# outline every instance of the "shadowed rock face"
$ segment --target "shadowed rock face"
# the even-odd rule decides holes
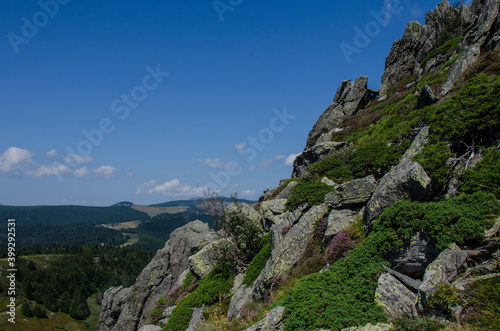
[[[151,312],[155,307],[160,297],[166,295],[174,288],[179,277],[189,266],[188,256],[192,255],[214,240],[215,236],[211,233],[207,224],[200,221],[194,221],[174,231],[163,249],[159,250],[153,259],[143,270],[132,287],[125,289],[123,287],[111,288],[105,293],[97,331],[133,331],[148,323],[148,319]]]
[[[408,316],[414,318],[418,316],[416,304],[417,295],[411,291],[395,278],[395,277],[388,273],[383,273],[378,280],[378,284],[375,295],[375,301],[382,306],[388,316],[395,318],[402,316]]]

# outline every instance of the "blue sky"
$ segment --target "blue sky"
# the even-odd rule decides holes
[[[386,57],[394,41],[402,36],[407,22],[413,20],[423,22],[426,11],[435,7],[440,1],[387,0],[346,2],[320,1],[312,4],[302,1],[247,1],[237,0],[149,1],[5,0],[0,3],[2,76],[0,86],[2,114],[0,136],[0,203],[8,205],[71,204],[90,205],[109,205],[126,199],[140,205],[201,196],[203,187],[218,187],[224,196],[236,191],[241,198],[257,199],[265,188],[272,188],[291,175],[293,156],[303,150],[308,133],[320,115],[331,102],[341,81],[368,75],[370,88],[378,89]],[[365,38],[355,38],[359,30],[366,32]]]

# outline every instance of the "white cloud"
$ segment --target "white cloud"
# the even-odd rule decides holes
[[[240,195],[243,196],[252,196],[256,195],[256,191],[252,190],[245,190],[241,192]]]
[[[96,169],[94,169],[95,174],[101,175],[105,177],[111,177],[117,174],[118,170],[118,169],[111,166],[105,166],[103,165]]]
[[[138,186],[136,190],[136,194],[160,194],[165,195],[171,197],[191,197],[202,196],[204,193],[204,187],[194,187],[182,184],[181,184],[179,180],[174,178],[170,181],[167,181],[161,184],[154,180],[144,183]]]
[[[275,158],[276,160],[280,160],[285,158],[288,156],[284,155],[276,155]]]
[[[259,168],[269,168],[273,163],[273,159],[265,159],[267,160],[263,160],[256,166]]]
[[[200,164],[205,165],[211,168],[218,169],[235,169],[238,165],[233,161],[228,162],[224,162],[217,158],[215,159],[207,158],[205,159],[197,159],[197,160]]]
[[[49,150],[46,154],[49,157],[53,157],[57,156],[57,151],[54,149]]]
[[[125,175],[129,178],[133,178],[134,176],[135,175],[131,172],[129,172]]]
[[[296,157],[300,155],[302,153],[295,154],[293,153],[291,154],[286,158],[284,163],[286,167],[287,166],[293,166],[294,161]]]
[[[89,156],[82,156],[78,154],[70,154],[65,157],[65,162],[68,164],[72,164],[87,163],[95,159]]]
[[[246,147],[247,143],[245,142],[246,143],[239,144],[235,144],[235,146],[234,147],[238,150],[242,150]]]
[[[65,173],[70,173],[71,169],[67,166],[62,164],[55,163],[51,165],[43,165],[39,166],[36,170],[32,170],[26,171],[26,175],[35,177],[52,176],[59,176]]]
[[[85,166],[74,170],[73,173],[74,176],[77,177],[82,177],[88,174],[91,171],[86,167]]]
[[[21,149],[16,147],[9,147],[5,152],[0,155],[0,172],[5,174],[10,172],[20,167],[27,165],[34,164],[33,160],[31,158],[34,154],[25,149]]]

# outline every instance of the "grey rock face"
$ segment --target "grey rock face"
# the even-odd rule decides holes
[[[430,187],[431,180],[422,167],[416,162],[406,161],[392,168],[390,172],[385,175],[381,180],[367,205],[364,214],[364,222],[365,232],[368,233],[372,227],[372,221],[376,219],[382,212],[386,208],[403,199],[409,199],[415,201],[420,201],[425,197]]]
[[[141,331],[161,331],[162,329],[162,328],[156,325],[146,325],[142,327],[138,330]]]
[[[308,173],[307,169],[309,166],[326,158],[331,152],[339,150],[348,146],[345,142],[336,142],[328,141],[324,142],[318,143],[310,148],[306,149],[298,156],[296,158],[294,162],[294,168],[292,173],[292,177],[299,177],[304,175]]]
[[[451,284],[457,277],[460,273],[464,272],[467,266],[467,252],[463,251],[453,243],[452,245],[441,253],[436,260],[433,261],[427,268],[425,272],[423,281],[420,287],[420,291],[425,293],[427,297],[432,296],[438,289],[440,284]]]
[[[405,153],[401,159],[401,163],[410,160],[415,156],[421,152],[427,140],[429,133],[429,127],[427,126],[422,127],[417,135],[414,139],[411,145]]]
[[[247,304],[252,302],[252,295],[253,287],[244,285],[243,285],[236,289],[231,299],[227,315],[228,320],[232,320],[240,317],[241,313]]]
[[[323,242],[323,246],[326,246],[336,234],[346,229],[355,222],[358,216],[358,213],[347,209],[341,210],[333,209],[330,213],[328,217],[328,223]]]
[[[284,328],[281,322],[285,309],[285,307],[277,307],[272,310],[260,321],[251,327],[244,330],[247,331],[272,331],[283,330]]]
[[[194,254],[188,257],[189,265],[189,270],[199,279],[203,278],[204,276],[208,275],[215,266],[219,258],[219,253],[220,249],[223,245],[227,245],[231,242],[226,238],[221,238],[210,243],[204,246],[201,250]]]
[[[427,267],[437,255],[434,245],[430,241],[426,233],[424,232],[418,232],[413,238],[402,247],[392,251],[386,258],[392,264],[392,268],[395,270],[413,278],[422,278]]]
[[[291,191],[295,185],[296,186],[299,183],[295,181],[291,181],[276,197],[276,199],[289,199]]]
[[[262,217],[251,205],[244,203],[232,203],[227,207],[225,211],[228,213],[238,213],[240,214],[247,219],[252,221],[256,224],[260,226],[262,226],[263,221]]]
[[[334,191],[326,195],[324,203],[334,208],[346,208],[359,205],[364,204],[369,200],[377,185],[376,181],[373,175],[371,175],[361,179],[357,179],[338,185]]]
[[[303,210],[305,209],[305,205],[298,207],[294,212],[288,211],[280,216],[278,221],[272,226],[271,231],[271,249],[273,250],[282,240],[286,234],[284,233],[289,231],[293,225],[297,222],[302,215]],[[288,231],[284,230],[288,228]]]
[[[407,288],[394,277],[388,273],[384,273],[379,278],[374,300],[381,306],[382,306],[388,316],[395,318],[406,316],[414,318],[418,316],[416,305],[417,295]]]
[[[263,216],[264,222],[263,222],[266,229],[268,229],[280,219],[280,215],[285,211],[287,199],[275,199],[271,200],[265,201],[260,204],[260,214]]]
[[[323,205],[313,207],[302,216],[296,224],[292,226],[290,230],[274,248],[271,253],[271,257],[268,261],[265,267],[255,282],[252,297],[256,300],[262,299],[266,291],[270,286],[272,282],[276,277],[286,275],[300,258],[305,250],[305,243],[312,237],[314,229],[315,222],[322,218],[327,214],[328,210],[327,206]]]
[[[353,327],[344,329],[341,331],[389,331],[393,330],[393,326],[391,324],[381,323],[374,325],[373,326],[370,322],[369,324],[359,327]]]
[[[476,62],[480,54],[480,47],[475,45],[468,49],[454,62],[446,79],[446,80],[441,89],[441,95],[444,95],[450,91],[454,87],[458,80],[461,74],[474,63]]]
[[[365,76],[361,76],[353,82],[349,80],[343,81],[337,91],[333,102],[323,113],[315,124],[308,136],[306,147],[306,150],[311,148],[318,143],[321,137],[326,134],[331,133],[332,130],[337,127],[343,118],[351,116],[355,114],[361,109],[365,107],[371,99],[371,95],[367,87],[368,78]],[[329,136],[325,139],[321,141],[330,141]]]
[[[153,259],[144,269],[138,277],[134,285],[130,288],[117,291],[114,287],[105,292],[106,301],[117,309],[109,309],[109,304],[103,306],[100,316],[101,321],[98,325],[97,330],[128,331],[136,330],[144,325],[148,325],[148,319],[151,312],[155,307],[160,297],[167,295],[174,287],[178,278],[189,267],[188,256],[196,252],[215,239],[207,224],[199,221],[194,221],[172,232],[169,240],[163,249],[159,250]],[[122,300],[121,311],[117,308]],[[125,299],[120,299],[123,295],[126,291]]]
[[[423,108],[427,106],[429,106],[439,101],[439,99],[428,85],[425,85],[420,94],[418,97],[418,106],[419,108]]]

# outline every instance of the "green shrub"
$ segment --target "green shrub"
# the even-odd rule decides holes
[[[495,139],[500,127],[500,107],[498,107],[500,100],[500,76],[490,77],[480,74],[470,80],[463,88],[447,101],[440,105],[429,107],[427,108],[426,117],[430,124],[430,130],[438,133],[441,139],[457,144],[466,143],[471,146],[477,143],[490,141]]]
[[[271,231],[267,235],[262,238],[261,243],[261,249],[257,255],[253,258],[248,267],[245,273],[245,277],[242,284],[251,285],[256,280],[265,266],[267,261],[271,256],[271,241],[270,243],[271,235]]]
[[[453,156],[448,145],[443,142],[436,142],[432,143],[429,143],[425,145],[421,153],[417,154],[412,160],[417,162],[425,169],[426,173],[430,176],[434,183],[436,183],[441,186],[443,186],[452,169],[452,167],[446,163],[448,159]]]
[[[407,317],[403,317],[392,320],[393,325],[392,330],[397,331],[417,331],[415,330],[436,331],[441,330],[445,328],[447,324],[444,324],[440,321],[436,319],[425,317],[411,318]]]
[[[472,315],[465,317],[465,321],[482,330],[500,330],[500,277],[497,276],[486,280],[479,280],[469,288],[471,294],[468,296],[467,301],[468,306],[472,309]]]
[[[449,54],[453,53],[458,46],[459,42],[460,42],[462,37],[460,36],[459,36],[452,39],[445,42],[445,43],[431,51],[423,61],[422,64],[424,64],[431,59],[440,54]]]
[[[321,182],[317,182],[301,179],[297,185],[292,188],[290,196],[286,204],[288,210],[293,210],[302,203],[307,202],[310,206],[314,206],[323,203],[325,195],[334,189],[330,186]]]
[[[181,300],[174,310],[163,330],[183,330],[187,329],[193,312],[192,307],[200,307],[204,304],[209,305],[216,303],[219,299],[220,295],[224,295],[228,293],[232,287],[233,283],[234,275],[231,270],[229,263],[218,263],[208,275],[201,279],[196,289],[189,295]]]
[[[483,191],[493,193],[500,200],[500,151],[494,147],[491,148],[486,149],[482,160],[463,174],[461,184],[461,191],[468,193]]]
[[[195,277],[194,275],[190,270],[183,281],[182,288],[187,288],[192,284],[195,279]]]
[[[435,243],[438,250],[444,250],[452,241],[459,244],[473,240],[480,240],[484,238],[484,230],[492,224],[487,218],[500,212],[500,203],[491,194],[475,193],[440,202],[428,202],[424,203],[401,201],[384,211],[380,217],[374,224],[373,230],[360,246],[353,249],[347,257],[338,261],[326,272],[313,274],[303,277],[282,303],[286,308],[284,323],[289,330],[307,330],[319,328],[340,329],[353,326],[386,321],[386,317],[381,307],[377,306],[374,301],[378,277],[383,270],[381,263],[388,263],[382,258],[393,249],[402,245],[418,231],[426,231]]]

